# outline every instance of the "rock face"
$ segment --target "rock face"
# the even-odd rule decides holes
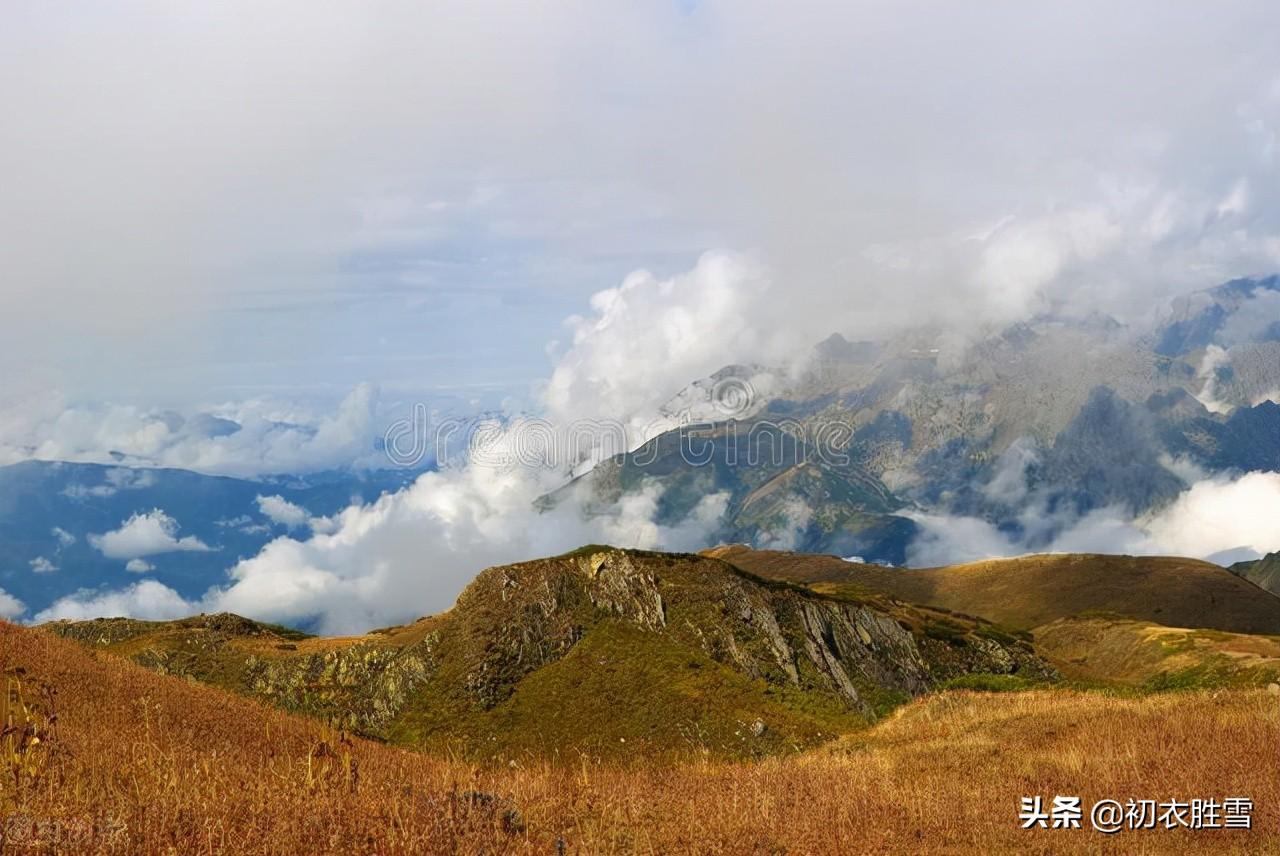
[[[428,679],[438,665],[433,654],[436,636],[429,635],[419,642],[399,648],[368,643],[290,658],[263,658],[251,655],[246,662],[243,688],[251,694],[290,709],[301,709],[320,714],[336,724],[365,733],[379,733],[391,722],[415,690]]]

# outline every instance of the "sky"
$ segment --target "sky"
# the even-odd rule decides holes
[[[814,342],[838,328],[852,337],[929,315],[1007,320],[1069,301],[1124,315],[1148,311],[1154,298],[1280,267],[1276,134],[1280,124],[1280,17],[1273,4],[1088,3],[1035,4],[606,2],[492,3],[222,4],[10,2],[0,34],[0,163],[5,191],[0,202],[1,402],[58,392],[56,407],[94,404],[183,409],[265,399],[333,408],[361,383],[376,384],[384,408],[419,399],[498,402],[548,378],[591,297],[646,269],[659,281],[689,271],[708,250],[744,254],[767,270],[769,293],[741,307],[744,326],[784,325],[797,342]],[[739,356],[726,335],[721,365]]]
[[[242,476],[317,470],[365,461],[383,427],[412,408],[534,410],[560,422],[578,417],[639,419],[686,384],[732,362],[781,364],[833,332],[869,339],[910,324],[1001,325],[1047,311],[1101,312],[1138,324],[1174,297],[1239,276],[1280,271],[1280,13],[1273,2],[991,3],[548,0],[544,2],[178,3],[9,1],[0,16],[0,465],[26,458],[98,460],[112,450],[136,461]],[[597,521],[533,519],[529,503],[552,484],[467,471],[424,476],[411,490],[320,522],[275,505],[298,529],[230,569],[230,581],[193,605],[155,581],[67,600],[56,614],[177,614],[201,606],[290,620],[322,614],[326,629],[348,631],[399,618],[405,603],[443,608],[477,567],[597,541],[696,546],[695,533],[656,528],[649,494]],[[1156,549],[1216,507],[1248,509],[1280,482],[1209,482],[1157,520],[1081,520],[1063,538],[1124,549]],[[921,560],[978,543],[984,552],[1018,550],[978,521],[922,518]],[[102,547],[145,563],[137,544],[182,544],[181,524],[159,511],[125,522]],[[1253,541],[1236,539],[1181,545],[1200,556]],[[412,564],[429,554],[442,578],[415,577]]]

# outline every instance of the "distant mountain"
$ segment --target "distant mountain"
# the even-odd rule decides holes
[[[1237,281],[1179,300],[1150,328],[1127,328],[1108,318],[1046,316],[964,341],[944,330],[916,329],[876,343],[852,343],[837,334],[817,345],[807,369],[798,376],[758,367],[730,367],[739,385],[763,379],[748,407],[691,429],[674,429],[639,452],[606,461],[580,477],[575,488],[606,504],[647,483],[663,488],[672,496],[664,510],[671,522],[690,509],[699,492],[727,489],[732,499],[724,540],[850,555],[901,565],[915,529],[911,513],[924,511],[980,517],[1013,534],[1023,533],[1022,509],[1032,499],[1043,512],[1083,513],[1112,505],[1135,515],[1162,506],[1187,487],[1188,472],[1280,471],[1280,467],[1280,278]],[[742,435],[766,436],[788,434],[770,446],[791,466],[778,466],[776,455],[742,455]],[[712,462],[704,463],[688,452],[703,436],[711,443]],[[837,442],[837,456],[812,454],[824,439]],[[1048,524],[1038,535],[1046,545],[1055,532]],[[697,398],[698,385],[673,400]]]
[[[727,495],[726,509],[718,530],[706,532],[707,541],[745,541],[770,544],[787,549],[808,549],[821,545],[847,553],[879,555],[900,563],[905,559],[904,546],[916,532],[915,523],[894,513],[905,505],[878,477],[856,463],[825,460],[818,450],[767,420],[736,420],[660,435],[633,452],[600,463],[589,474],[547,498],[548,504],[580,500],[585,488],[589,507],[606,508],[651,482],[662,485],[657,522],[674,526],[688,517],[705,497],[722,493]]]
[[[370,502],[384,492],[397,490],[417,477],[415,471],[325,472],[303,477],[288,476],[251,480],[205,475],[189,471],[57,462],[29,461],[0,468],[0,588],[24,602],[32,616],[59,598],[83,588],[118,588],[144,577],[154,578],[187,597],[199,597],[209,586],[226,581],[226,571],[241,558],[252,557],[272,538],[291,533],[305,537],[311,530],[304,519],[278,523],[259,508],[257,496],[278,496],[301,509],[304,516],[323,517],[340,511],[354,500]],[[147,538],[135,545],[125,544],[108,557],[92,539],[119,529],[135,515],[153,515],[158,510],[171,522],[173,539],[192,538],[208,550],[167,550],[157,541],[164,531],[156,526],[138,534]]]
[[[1280,552],[1275,552],[1267,555],[1261,559],[1233,564],[1229,569],[1234,573],[1262,588],[1280,596]]]

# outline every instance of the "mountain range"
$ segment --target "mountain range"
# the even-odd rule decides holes
[[[1280,277],[1238,280],[1174,301],[1145,325],[1125,326],[1107,317],[1046,316],[981,334],[920,327],[876,341],[850,341],[836,333],[817,345],[801,369],[733,364],[679,391],[660,409],[670,428],[631,452],[602,460],[541,499],[541,507],[580,501],[588,514],[607,514],[631,495],[657,488],[656,524],[676,526],[688,522],[706,496],[722,493],[726,510],[717,524],[700,520],[705,544],[743,542],[757,547],[828,553],[899,566],[908,564],[921,535],[921,515],[952,515],[983,521],[1022,550],[1048,549],[1065,526],[1103,508],[1129,519],[1160,510],[1197,480],[1280,467]],[[81,590],[113,589],[150,577],[190,599],[226,581],[227,570],[278,536],[307,537],[352,502],[365,503],[412,483],[421,469],[350,470],[244,479],[137,466],[28,461],[0,468],[0,587],[35,615],[55,600]],[[142,519],[152,541],[104,551],[102,538]],[[1258,552],[1209,557],[1225,564],[1258,556]],[[1262,575],[1261,584],[1276,591],[1275,575]]]
[[[730,378],[741,388],[768,391],[720,422],[672,429],[634,452],[609,459],[578,480],[604,505],[649,481],[663,486],[663,522],[677,523],[706,492],[727,491],[728,510],[719,540],[846,555],[900,565],[906,563],[919,512],[972,516],[987,521],[1030,549],[1049,544],[1064,522],[1109,507],[1133,517],[1164,506],[1199,477],[1280,468],[1280,277],[1236,280],[1176,302],[1151,324],[1130,328],[1107,318],[1045,316],[986,335],[962,337],[940,329],[916,329],[880,342],[849,342],[837,334],[819,344],[799,375],[777,368],[731,366],[674,400],[695,399]],[[693,436],[713,445],[708,466],[680,452]],[[839,439],[833,454],[817,454],[813,446],[824,437]],[[1030,529],[1023,512],[1030,507],[1039,528]]]

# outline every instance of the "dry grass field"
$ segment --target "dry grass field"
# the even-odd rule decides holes
[[[727,853],[1280,853],[1280,700],[1264,690],[1117,696],[1056,690],[1009,694],[946,692],[910,703],[882,723],[811,752],[754,763],[690,761],[675,766],[535,762],[491,769],[342,737],[318,724],[212,688],[157,674],[50,634],[0,623],[0,663],[11,691],[4,698],[17,728],[4,737],[0,853],[244,853]],[[1254,830],[1123,832],[1111,838],[1087,829],[1022,831],[1017,821],[1018,797],[1034,794],[1153,799],[1246,796],[1255,800]]]

